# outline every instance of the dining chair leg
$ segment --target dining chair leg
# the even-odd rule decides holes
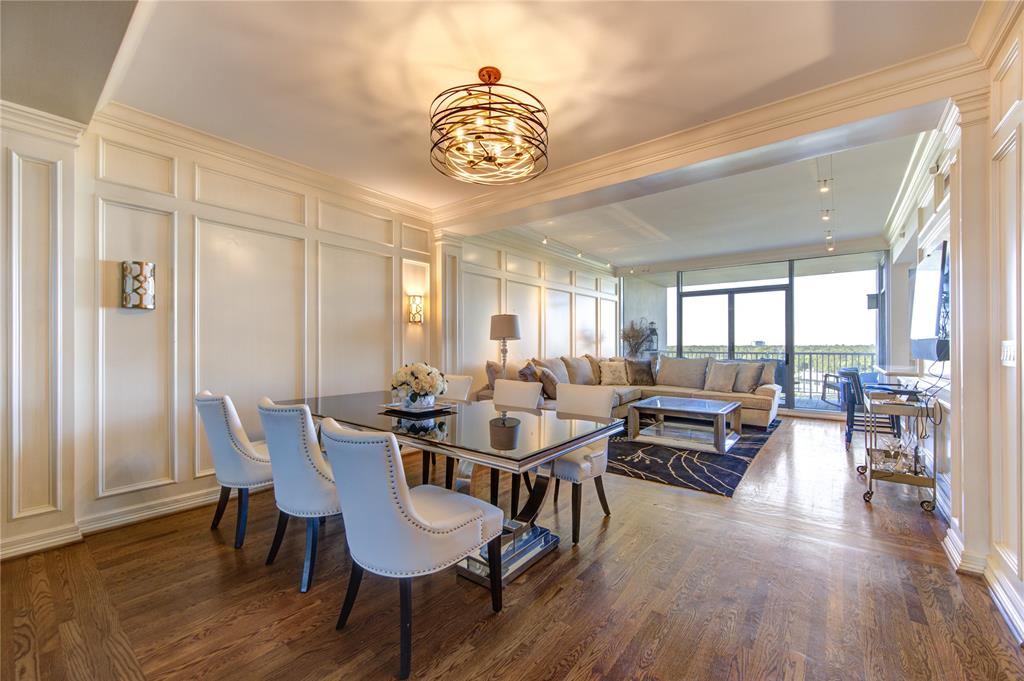
[[[572,542],[574,545],[579,543],[580,524],[582,493],[582,485],[579,483],[572,483]]]
[[[422,484],[426,484],[429,482],[430,472],[430,453],[423,451],[422,454],[422,473],[421,480]]]
[[[558,500],[560,480],[556,478],[555,483],[553,499],[553,503],[557,506]]]
[[[308,518],[306,529],[306,548],[301,582],[300,587],[300,592],[304,593],[308,591],[312,583],[317,553],[318,535],[318,518]]]
[[[217,528],[222,518],[228,503],[231,491],[231,488],[226,486],[221,486],[220,495],[211,526],[211,530]]]
[[[412,615],[412,578],[399,578],[400,596],[400,679],[408,678],[410,673],[411,661]]]
[[[491,468],[490,471],[490,503],[496,507],[498,504],[500,476],[498,469]]]
[[[492,608],[494,612],[500,612],[502,609],[502,538],[500,534],[488,542],[487,548],[488,558],[488,564],[492,601]]]
[[[274,561],[278,552],[286,530],[289,519],[289,515],[280,510],[274,538],[265,563],[267,565],[271,565]]]
[[[445,458],[445,489],[453,489],[455,465],[457,459],[447,456]]]
[[[510,518],[514,518],[518,513],[520,489],[520,484],[521,474],[512,474],[511,491]]]
[[[364,570],[360,565],[353,560],[346,594],[339,617],[336,624],[336,629],[339,630],[345,626],[352,610],[360,585]]]
[[[602,476],[596,476],[594,479],[595,485],[600,503],[606,516],[610,516],[611,514],[604,489]]]
[[[236,525],[235,542],[234,546],[237,550],[242,547],[245,536],[247,521],[249,494],[249,488],[238,488],[238,512],[236,520]]]

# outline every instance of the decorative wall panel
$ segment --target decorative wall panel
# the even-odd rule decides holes
[[[600,299],[599,336],[599,353],[605,357],[616,356],[620,354],[617,345],[617,338],[618,322],[617,317],[618,305],[617,301],[608,299]]]
[[[174,277],[178,269],[176,261],[176,216],[172,213],[100,199],[97,251],[98,370],[97,375],[97,446],[98,496],[105,496],[174,482],[176,475],[176,397],[175,362],[176,290]],[[142,260],[155,262],[156,286],[159,296],[155,310],[121,308],[121,262],[125,260]]]
[[[58,212],[58,165],[53,162],[23,157],[13,153],[10,155],[12,215],[10,250],[11,258],[11,313],[10,384],[9,388],[11,459],[10,518],[16,519],[57,510],[60,504],[58,489],[60,458],[59,442],[55,432],[58,414],[56,366],[51,362],[55,347],[54,310],[59,221]]]
[[[407,224],[402,224],[402,246],[404,249],[429,255],[430,243],[430,234],[428,230]]]
[[[176,196],[176,162],[174,158],[99,137],[99,179],[152,192]]]
[[[195,186],[196,201],[255,215],[298,224],[305,224],[305,198],[303,194],[230,173],[195,164],[196,177]]]
[[[527,284],[509,280],[507,283],[505,312],[519,315],[521,340],[510,343],[509,354],[510,359],[525,360],[541,356],[542,352],[540,331],[541,311],[541,288],[536,285]]]
[[[361,211],[336,203],[320,199],[318,203],[319,211],[319,225],[320,229],[334,232],[382,244],[390,245],[394,244],[394,221],[388,216]]]
[[[207,389],[232,396],[244,427],[252,438],[263,436],[256,408],[257,402],[262,396],[284,399],[305,395],[305,244],[303,239],[197,219],[195,238],[195,333],[196,391]],[[205,438],[199,438],[197,470],[212,473]]]
[[[539,261],[510,253],[506,255],[506,270],[510,273],[518,274],[534,278],[539,278],[541,273],[541,266]]]
[[[490,316],[501,312],[501,280],[495,277],[466,272],[463,275],[463,307],[464,331],[462,355],[463,372],[474,376],[474,385],[477,389],[486,383],[484,368],[487,360],[499,360],[498,343],[489,339],[489,324]],[[515,352],[516,341],[510,341],[510,354]]]
[[[572,352],[573,331],[572,326],[572,293],[556,289],[546,289],[545,294],[545,346],[544,353],[545,357],[562,356],[570,356]]]
[[[319,297],[320,303],[318,392],[322,396],[384,389],[386,381],[393,371],[394,329],[395,312],[392,279],[392,257],[329,245],[321,242],[319,258]]]
[[[580,294],[575,294],[575,341],[574,354],[578,356],[585,354],[598,354],[597,345],[598,328],[597,323],[597,298]]]

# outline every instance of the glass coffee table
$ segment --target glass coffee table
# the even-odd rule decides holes
[[[664,396],[657,396],[630,403],[628,413],[628,437],[633,440],[720,454],[725,454],[739,441],[742,431],[742,411],[740,403],[715,400]],[[641,429],[641,420],[643,416],[654,417],[656,422]]]

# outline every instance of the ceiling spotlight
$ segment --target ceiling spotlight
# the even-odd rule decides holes
[[[576,256],[578,258],[582,258],[583,256],[583,255],[582,251],[577,251]]]
[[[544,236],[544,237],[541,242],[543,245],[547,245],[549,242],[548,237]]]
[[[835,240],[831,230],[827,230],[825,238],[825,247],[827,252],[833,252],[835,249]]]
[[[631,275],[635,274],[635,270],[631,268],[629,271],[630,276]]]
[[[823,193],[828,193],[831,189],[833,181],[832,179],[824,179],[818,181],[819,185],[819,192],[825,194]]]
[[[832,216],[832,210],[828,209],[823,209],[821,212],[821,221],[830,221]]]

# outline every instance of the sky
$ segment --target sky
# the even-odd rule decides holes
[[[867,309],[867,294],[877,292],[875,270],[794,277],[795,345],[825,345],[834,344],[873,345],[876,340],[877,311]],[[782,345],[785,341],[785,306],[784,293],[780,291],[736,295],[736,345],[751,345],[757,340],[769,345]],[[726,295],[689,298],[684,300],[684,339],[687,345],[727,345],[728,317]],[[676,345],[676,289],[666,288],[667,324],[667,346]]]

